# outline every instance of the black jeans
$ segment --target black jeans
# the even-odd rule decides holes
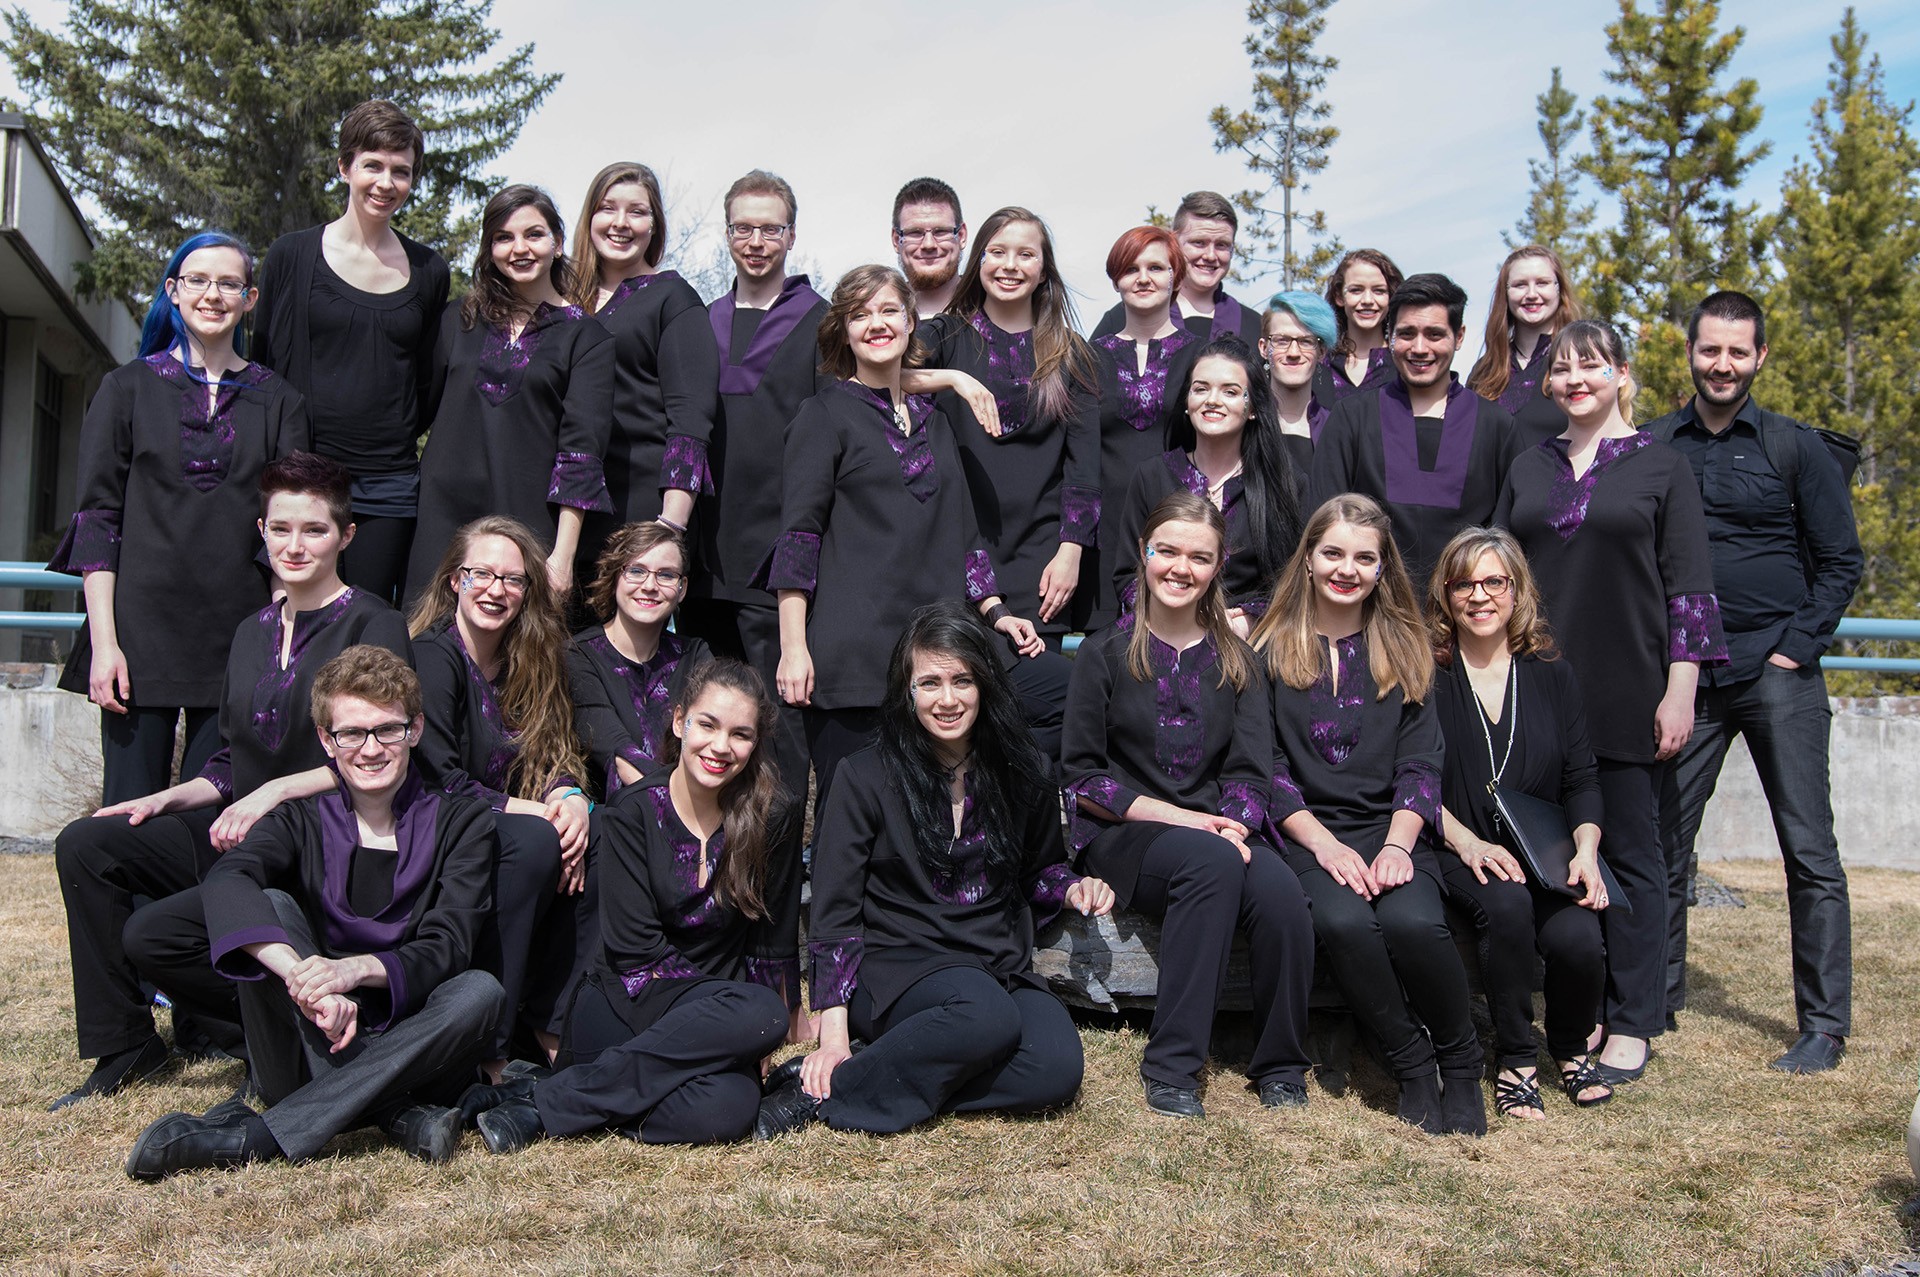
[[[193,778],[221,745],[218,708],[146,707],[129,702],[125,715],[100,710],[103,765],[102,806],[110,806],[160,792],[173,784],[173,755],[179,718],[185,714],[185,740],[179,776]]]
[[[1823,675],[1813,666],[1787,670],[1768,664],[1756,680],[1698,690],[1693,737],[1672,763],[1662,792],[1661,829],[1667,868],[1669,943],[1668,1002],[1673,1011],[1685,1004],[1686,899],[1686,874],[1699,827],[1733,737],[1744,735],[1770,809],[1786,872],[1796,1009],[1799,1030],[1846,1036],[1851,1032],[1851,935],[1849,890],[1834,834],[1829,777],[1830,708]]]
[[[1651,1040],[1665,1030],[1667,961],[1667,872],[1657,823],[1656,800],[1667,764],[1642,764],[1599,759],[1598,766],[1604,809],[1602,851],[1633,911],[1611,906],[1600,915],[1607,953],[1607,975],[1601,1019],[1612,1033]]]
[[[346,584],[396,606],[400,605],[416,523],[416,518],[366,515],[355,511],[355,534],[353,542],[340,556],[340,577]]]

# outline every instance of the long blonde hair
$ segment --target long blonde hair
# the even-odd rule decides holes
[[[1315,627],[1315,598],[1311,575],[1312,556],[1333,526],[1341,523],[1375,533],[1380,545],[1381,574],[1362,606],[1371,673],[1381,700],[1397,687],[1410,704],[1423,701],[1432,687],[1434,667],[1426,631],[1401,554],[1391,534],[1390,518],[1378,503],[1362,494],[1346,493],[1330,498],[1310,517],[1300,543],[1279,576],[1269,608],[1251,636],[1254,649],[1266,655],[1270,675],[1297,690],[1309,689],[1326,669],[1326,652]]]
[[[1450,665],[1457,647],[1457,631],[1450,594],[1450,582],[1467,579],[1482,556],[1490,552],[1499,559],[1510,581],[1511,612],[1506,627],[1506,647],[1513,656],[1533,655],[1543,659],[1554,659],[1559,651],[1547,623],[1539,591],[1524,553],[1515,538],[1505,528],[1468,526],[1451,538],[1440,554],[1426,591],[1426,618],[1435,661],[1440,666]]]
[[[1154,677],[1150,659],[1148,620],[1152,604],[1148,583],[1145,548],[1158,528],[1173,521],[1204,525],[1216,538],[1219,556],[1216,571],[1197,604],[1196,619],[1212,638],[1220,659],[1220,687],[1231,685],[1236,693],[1246,690],[1251,670],[1245,644],[1233,633],[1228,617],[1229,606],[1223,583],[1228,534],[1223,515],[1210,501],[1182,489],[1163,498],[1149,513],[1136,550],[1133,628],[1127,651],[1127,672],[1137,681],[1144,682]]]
[[[528,583],[519,612],[506,631],[502,645],[503,671],[500,705],[504,726],[513,733],[518,750],[510,771],[510,791],[517,797],[539,800],[562,778],[585,775],[585,762],[576,734],[565,661],[569,637],[557,598],[545,573],[546,550],[528,526],[510,517],[491,514],[464,525],[453,536],[430,585],[418,598],[409,616],[409,636],[416,638],[443,621],[453,621],[459,601],[452,582],[477,538],[495,536],[512,541],[521,555]]]

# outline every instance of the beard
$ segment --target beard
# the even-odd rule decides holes
[[[918,293],[933,291],[945,286],[957,275],[959,267],[958,254],[946,258],[940,266],[927,267],[910,258],[903,261],[903,272],[910,286]]]

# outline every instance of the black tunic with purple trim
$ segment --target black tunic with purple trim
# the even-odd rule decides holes
[[[591,563],[612,532],[625,523],[656,518],[662,510],[663,490],[677,489],[698,495],[714,491],[708,459],[717,411],[718,357],[709,336],[705,308],[696,292],[673,270],[625,279],[592,317],[613,337],[612,427],[605,454],[604,472],[610,511],[588,519],[581,540],[580,563]]]
[[[1260,310],[1246,306],[1228,294],[1223,284],[1214,291],[1215,308],[1212,315],[1186,314],[1181,310],[1177,294],[1170,305],[1170,316],[1203,345],[1217,336],[1236,336],[1252,351],[1256,351],[1264,316]],[[1116,334],[1124,329],[1127,316],[1124,303],[1116,303],[1102,317],[1091,334],[1090,341]]]
[[[1508,384],[1496,402],[1513,417],[1518,440],[1522,448],[1531,447],[1562,434],[1568,426],[1565,414],[1546,392],[1548,364],[1547,353],[1552,341],[1552,335],[1543,335],[1537,341],[1533,352],[1524,365],[1520,363],[1517,349],[1511,356]]]
[[[457,529],[482,515],[503,514],[521,520],[551,547],[559,506],[606,514],[612,510],[603,469],[613,411],[614,345],[605,328],[577,307],[558,308],[542,303],[515,340],[503,329],[478,320],[471,330],[461,326],[457,309],[450,308],[441,327],[443,381],[438,411],[421,460],[420,508],[408,573],[408,595],[424,590]]]
[[[1391,817],[1401,809],[1417,813],[1425,824],[1412,850],[1413,865],[1440,883],[1440,869],[1432,847],[1439,836],[1444,742],[1431,695],[1422,703],[1408,703],[1398,687],[1381,699],[1370,665],[1365,631],[1337,640],[1324,640],[1339,653],[1338,687],[1328,662],[1311,688],[1298,690],[1277,679],[1272,682],[1273,767],[1269,831],[1298,873],[1318,865],[1310,851],[1286,838],[1280,825],[1297,811],[1308,810],[1327,830],[1371,864],[1387,839]]]
[[[1065,633],[1092,602],[1078,599],[1048,623],[1038,619],[1040,577],[1063,541],[1094,549],[1098,541],[1101,500],[1100,402],[1092,387],[1076,388],[1066,417],[1041,419],[1028,400],[1034,366],[1031,333],[1006,333],[980,313],[967,320],[947,313],[924,322],[918,333],[930,352],[927,367],[963,371],[983,383],[997,400],[1002,434],[989,436],[960,397],[947,391],[938,397],[958,442],[982,540],[994,563],[1003,597],[1012,611],[1048,634]]]
[[[600,811],[600,900],[605,990],[624,990],[629,1005],[614,1007],[637,1029],[646,1027],[694,980],[717,979],[757,983],[781,993],[790,1008],[799,1006],[798,891],[788,887],[798,867],[798,839],[769,838],[774,857],[761,896],[772,916],[755,920],[716,896],[714,883],[726,854],[724,830],[715,830],[707,844],[708,876],[702,884],[700,842],[676,813],[669,796],[669,773],[662,769],[625,788]],[[795,849],[781,858],[789,840]]]
[[[1316,370],[1311,390],[1315,401],[1331,409],[1347,398],[1361,391],[1376,390],[1397,381],[1397,371],[1392,361],[1390,346],[1375,347],[1369,354],[1367,367],[1359,383],[1355,384],[1347,375],[1345,357],[1329,353],[1323,357]]]
[[[1338,403],[1316,442],[1309,511],[1342,492],[1358,492],[1379,501],[1391,517],[1394,537],[1419,597],[1445,543],[1463,527],[1489,523],[1519,444],[1506,410],[1469,391],[1452,374],[1443,417],[1415,418],[1405,390],[1397,379],[1373,392],[1353,395]]]
[[[864,986],[879,1016],[919,979],[944,968],[963,966],[985,970],[1007,987],[1047,988],[1045,980],[1032,972],[1033,935],[1064,908],[1066,892],[1080,877],[1067,863],[1057,807],[1051,800],[1027,812],[1018,838],[1029,854],[1022,882],[1002,885],[989,880],[985,830],[979,826],[968,776],[959,835],[952,841],[951,866],[944,872],[926,864],[915,840],[908,805],[877,746],[870,746],[843,761],[815,834],[809,926],[810,1003],[815,1010],[847,1005],[856,987]],[[1020,903],[1010,910],[1007,891],[1018,892]]]
[[[996,594],[995,568],[975,531],[974,505],[947,419],[930,396],[908,396],[909,434],[899,430],[887,393],[842,380],[803,405],[786,438],[782,530],[756,580],[771,592],[794,588],[810,595],[807,637],[814,670],[813,706],[829,710],[880,705],[892,647],[916,608],[930,602],[961,597],[976,602]]]
[[[1265,824],[1273,747],[1266,679],[1257,657],[1245,650],[1250,680],[1241,693],[1221,678],[1218,650],[1210,637],[1180,652],[1149,634],[1151,680],[1137,681],[1126,667],[1133,622],[1130,616],[1087,640],[1076,654],[1063,720],[1062,755],[1071,842],[1083,868],[1112,885],[1120,909],[1128,906],[1149,844],[1168,827],[1153,821],[1109,821],[1083,810],[1077,801],[1081,796],[1119,817],[1142,795],[1192,811],[1219,814],[1238,820],[1256,835]]]
[[[1240,608],[1256,618],[1265,614],[1276,575],[1285,564],[1264,564],[1250,548],[1249,506],[1245,498],[1243,476],[1234,474],[1221,488],[1221,506],[1228,533],[1227,557],[1224,563],[1222,581],[1230,606]],[[1132,546],[1139,540],[1149,514],[1162,499],[1180,490],[1205,498],[1208,490],[1207,477],[1194,466],[1187,452],[1173,449],[1138,469],[1131,478],[1117,523],[1125,544]],[[1129,608],[1135,596],[1134,561],[1131,555],[1125,562],[1116,564],[1114,579],[1116,593]]]
[[[671,729],[671,705],[689,672],[710,658],[705,641],[663,630],[654,655],[644,662],[628,659],[613,645],[604,626],[594,626],[575,635],[566,656],[576,732],[607,797],[624,787],[614,763],[622,758],[644,776],[659,764],[664,743]]]
[[[1727,655],[1714,588],[1706,521],[1694,473],[1684,454],[1644,433],[1618,438],[1601,438],[1586,474],[1574,478],[1565,440],[1552,440],[1527,450],[1515,463],[1494,518],[1511,530],[1527,556],[1557,641],[1586,694],[1593,749],[1598,758],[1645,765],[1656,761],[1655,711],[1666,690],[1668,666],[1674,662],[1720,663]]]
[[[313,680],[322,666],[354,644],[382,646],[412,663],[413,653],[403,616],[383,600],[348,587],[328,605],[294,615],[288,665],[282,669],[279,657],[286,630],[280,603],[273,603],[242,622],[233,635],[220,702],[221,749],[210,758],[199,775],[214,784],[226,803],[246,796],[268,781],[329,765],[312,720],[310,699]]]
[[[489,680],[467,652],[453,620],[440,621],[419,636],[414,645],[415,664],[422,684],[424,728],[412,759],[429,785],[443,792],[481,799],[496,811],[503,811],[510,796],[537,797],[512,794],[514,765],[519,753],[517,734],[504,721],[499,687]],[[561,777],[548,790],[576,785],[572,777]]]
[[[204,708],[219,704],[231,635],[243,619],[268,601],[266,580],[257,563],[260,472],[273,460],[312,446],[303,400],[284,379],[254,363],[223,381],[211,411],[206,384],[167,351],[128,363],[106,375],[88,407],[81,433],[76,513],[47,566],[56,572],[116,572],[113,612],[135,702],[144,706]],[[82,695],[88,692],[92,654],[89,629],[81,628],[59,686]]]
[[[772,608],[773,597],[749,584],[780,530],[783,459],[786,431],[804,403],[838,379],[820,371],[817,330],[829,306],[803,276],[790,276],[770,309],[738,307],[732,290],[708,307],[709,339],[719,361],[718,418],[709,456],[715,487],[698,501],[699,564],[693,579],[693,594]]]
[[[1183,328],[1148,342],[1145,370],[1140,367],[1139,344],[1117,332],[1097,337],[1091,341],[1100,385],[1100,487],[1110,503],[1127,493],[1136,471],[1162,454],[1168,446],[1169,413],[1181,411],[1193,362],[1204,342]],[[1111,624],[1123,607],[1114,587],[1122,572],[1130,577],[1137,527],[1129,533],[1111,516],[1100,523],[1098,552],[1084,558],[1080,589],[1085,603],[1076,603],[1076,612],[1084,613],[1088,630]]]
[[[250,944],[290,942],[265,891],[278,888],[292,896],[308,919],[321,954],[331,958],[373,955],[388,975],[386,989],[363,987],[352,992],[369,1030],[382,1030],[418,1010],[437,986],[468,969],[478,936],[492,911],[492,884],[497,847],[493,816],[483,802],[430,790],[415,773],[406,777],[395,797],[396,851],[361,847],[357,822],[344,784],[331,792],[282,804],[260,818],[239,846],[216,859],[200,887],[214,969],[236,981],[269,978],[264,967],[244,949]]]

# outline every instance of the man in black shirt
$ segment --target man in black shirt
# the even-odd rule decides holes
[[[1690,318],[1688,346],[1696,395],[1684,408],[1646,427],[1686,454],[1700,483],[1708,521],[1714,580],[1729,650],[1726,666],[1702,668],[1693,736],[1673,762],[1662,795],[1661,827],[1669,869],[1669,1014],[1685,1003],[1686,881],[1695,837],[1732,737],[1744,733],[1769,804],[1786,868],[1799,1039],[1771,1067],[1793,1073],[1822,1072],[1839,1063],[1850,1028],[1850,902],[1833,830],[1828,765],[1830,711],[1819,661],[1860,580],[1863,562],[1846,479],[1818,435],[1799,422],[1759,408],[1748,393],[1767,356],[1763,313],[1750,297],[1730,290],[1706,297]]]

